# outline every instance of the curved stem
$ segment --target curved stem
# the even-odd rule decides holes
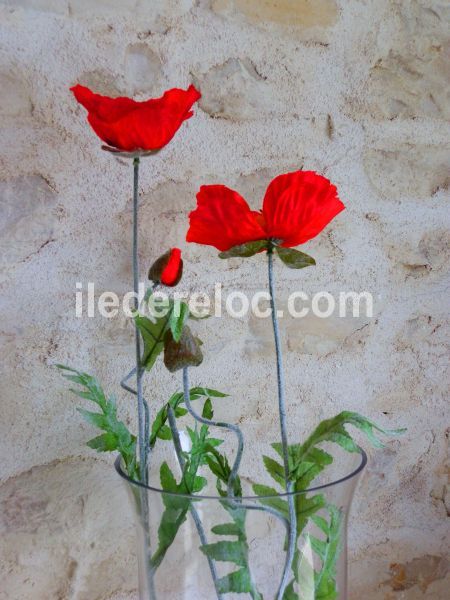
[[[188,411],[197,422],[208,425],[227,429],[236,435],[238,443],[238,447],[235,460],[233,464],[228,482],[227,491],[227,495],[230,497],[234,496],[234,485],[242,457],[244,442],[243,435],[239,427],[233,424],[222,422],[218,422],[204,418],[197,413],[193,408],[190,401],[190,388],[189,383],[188,368],[183,368],[183,385],[184,401]]]
[[[139,453],[140,473],[141,483],[148,484],[148,472],[147,461],[149,450],[146,432],[149,428],[148,409],[146,412],[144,403],[142,381],[144,371],[141,364],[141,347],[140,334],[136,325],[135,325],[136,381],[136,389],[138,413],[138,441]],[[139,301],[138,297],[139,289],[139,271],[138,248],[138,191],[139,169],[139,157],[135,157],[133,161],[133,170],[134,174],[133,185],[133,245],[132,252],[133,274],[134,304],[135,312],[139,307]]]
[[[285,387],[280,336],[278,324],[277,313],[274,290],[273,259],[273,250],[270,246],[267,253],[268,259],[268,274],[270,298],[271,314],[274,336],[276,356],[278,399],[281,438],[283,458],[284,475],[286,491],[288,492],[289,524],[288,543],[286,559],[281,582],[276,597],[277,600],[282,600],[290,577],[289,573],[292,565],[296,547],[297,533],[295,498],[291,495],[292,489],[292,483],[289,478],[289,450],[287,434],[286,420]]]
[[[185,464],[177,426],[176,419],[172,406],[168,405],[168,419],[174,443],[175,450],[181,471],[183,473]],[[194,505],[191,504],[190,511],[198,533],[202,546],[208,545],[208,541],[206,537],[200,517]],[[216,567],[214,562],[207,554],[206,556],[216,592],[218,600],[222,600],[223,598],[218,588],[218,577]]]

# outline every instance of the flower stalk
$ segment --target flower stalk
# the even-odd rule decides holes
[[[148,484],[149,422],[148,407],[143,397],[143,387],[142,383],[144,371],[141,362],[141,343],[139,330],[135,324],[136,382],[136,388],[138,415],[138,441],[139,453],[140,473],[141,483]],[[132,252],[133,274],[134,304],[134,310],[137,312],[139,308],[139,300],[138,296],[139,288],[139,268],[138,245],[138,194],[139,168],[140,160],[138,156],[135,156],[133,162],[133,243]]]
[[[273,262],[273,246],[270,244],[267,252],[268,264],[268,275],[271,312],[275,346],[277,375],[278,403],[283,462],[285,485],[288,495],[287,499],[289,512],[288,544],[287,548],[286,559],[281,582],[276,596],[277,600],[282,600],[289,581],[290,573],[296,547],[297,531],[295,499],[292,493],[292,483],[289,476],[289,450],[286,421],[285,385],[282,358],[282,354],[275,296],[275,292]]]

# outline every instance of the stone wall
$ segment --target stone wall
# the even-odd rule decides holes
[[[58,361],[94,372],[110,391],[117,390],[117,373],[125,373],[132,356],[132,329],[124,320],[74,318],[75,281],[95,281],[97,295],[106,289],[124,293],[130,282],[130,165],[103,152],[68,90],[76,81],[110,95],[158,96],[166,88],[197,83],[204,94],[195,115],[163,152],[143,165],[140,188],[142,212],[142,262],[148,262],[163,246],[181,244],[199,184],[216,181],[236,188],[257,208],[265,186],[274,175],[296,168],[315,169],[334,181],[347,208],[326,231],[304,248],[318,260],[318,266],[298,274],[279,269],[279,290],[292,289],[300,277],[303,290],[370,290],[375,296],[375,317],[367,320],[309,319],[290,322],[284,330],[291,439],[303,428],[344,408],[361,412],[387,426],[407,426],[407,434],[373,455],[356,497],[350,533],[351,600],[447,599],[446,535],[448,531],[446,393],[449,232],[448,192],[450,172],[449,124],[450,6],[443,0],[7,0],[0,0],[1,232],[0,286],[2,383],[0,521],[1,600],[90,600],[136,598],[134,538],[127,501],[107,458],[93,454],[83,443],[94,433],[76,414],[77,403],[52,365]],[[277,437],[274,377],[267,376],[272,350],[268,327],[251,319],[199,323],[207,360],[194,377],[221,390],[240,390],[226,414],[240,420],[249,440],[259,447]],[[252,290],[264,285],[265,274],[252,263],[218,261],[210,248],[185,247],[192,289],[223,280],[228,288],[246,284]],[[158,367],[151,395],[159,405],[179,385]],[[132,423],[135,411],[124,396],[121,415]]]

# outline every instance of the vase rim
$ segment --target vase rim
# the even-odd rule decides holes
[[[368,458],[364,449],[358,446],[358,451],[361,459],[357,467],[347,474],[333,481],[299,491],[284,492],[274,495],[248,495],[239,497],[241,500],[256,501],[261,499],[284,498],[331,488],[335,487],[357,477],[363,471],[367,464]],[[115,469],[119,476],[129,483],[152,492],[169,496],[175,496],[181,498],[186,498],[200,500],[215,500],[223,501],[227,496],[192,494],[183,494],[174,492],[166,491],[160,488],[144,484],[133,479],[124,472],[122,468],[122,461],[119,454],[114,462]]]

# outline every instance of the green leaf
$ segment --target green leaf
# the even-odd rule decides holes
[[[219,253],[219,258],[225,259],[235,257],[250,257],[260,252],[268,247],[268,240],[259,240],[257,241],[253,241],[240,245],[235,246],[227,251]]]
[[[283,600],[299,600],[299,596],[297,594],[294,589],[295,582],[295,578],[294,580],[291,580],[291,581],[288,586],[287,586],[283,595]]]
[[[154,317],[153,320],[142,315],[138,314],[134,317],[135,324],[140,332],[143,340],[144,346],[142,357],[142,365],[146,370],[150,370],[153,366],[158,356],[164,350],[164,337],[170,325],[170,320],[173,309],[173,303],[167,314],[162,317]]]
[[[263,485],[257,484],[253,484],[252,488],[256,496],[259,496],[258,501],[262,504],[266,506],[270,507],[276,510],[285,517],[289,516],[288,505],[287,501],[278,497],[278,492],[273,488]],[[267,498],[262,498],[265,496],[274,496]]]
[[[86,421],[95,426],[101,429],[107,428],[107,418],[103,414],[91,412],[81,408],[77,408],[77,410],[83,417]]]
[[[330,516],[329,528],[325,532],[326,536],[326,540],[319,540],[311,535],[311,545],[322,561],[322,566],[320,571],[316,576],[315,581],[316,593],[318,598],[326,598],[337,597],[329,595],[336,592],[336,585],[335,581],[336,575],[336,566],[342,547],[342,541],[341,534],[343,522],[342,514],[337,507],[330,505],[328,509]]]
[[[180,369],[191,366],[199,366],[203,360],[203,356],[198,339],[192,335],[189,326],[184,326],[179,341],[175,341],[171,331],[167,331],[164,338],[164,363],[166,367],[170,372],[174,372]]]
[[[130,433],[126,425],[117,418],[116,402],[114,397],[107,398],[103,390],[95,378],[87,374],[63,365],[57,365],[65,378],[72,382],[80,385],[83,389],[72,389],[71,391],[83,399],[91,401],[99,407],[101,412],[96,413],[81,408],[77,409],[83,417],[90,423],[106,433],[90,440],[86,444],[99,452],[118,451],[123,459],[126,471],[131,478],[137,479],[139,475],[138,465],[136,457],[136,437]]]
[[[99,436],[88,441],[87,444],[90,448],[97,450],[99,452],[108,452],[113,451],[118,449],[117,438],[114,434],[110,432],[111,433],[104,433]]]
[[[200,548],[202,552],[213,560],[225,562],[231,562],[239,566],[246,566],[246,558],[247,550],[245,544],[239,541],[221,541],[214,543],[204,545]]]
[[[291,477],[295,482],[295,491],[307,490],[315,479],[326,466],[332,464],[333,458],[329,453],[319,448],[313,447],[310,451],[306,460],[302,460],[292,472]]]
[[[189,316],[189,310],[188,305],[184,302],[179,301],[175,301],[173,310],[170,315],[169,322],[170,331],[172,332],[173,339],[177,342],[179,342],[181,337],[182,332],[186,321]]]
[[[284,467],[279,463],[271,458],[267,456],[263,456],[263,460],[265,467],[268,472],[277,483],[283,488],[285,488],[285,480]]]
[[[185,477],[186,466],[181,482],[177,483],[175,477],[167,463],[163,462],[160,467],[160,477],[161,487],[169,494],[163,494],[162,498],[165,508],[163,512],[158,530],[158,547],[151,559],[151,565],[155,569],[160,565],[167,551],[172,544],[182,524],[185,522],[187,513],[190,507],[190,502],[189,498],[176,496],[170,494],[185,494],[191,491],[187,489]]]
[[[276,251],[279,257],[286,266],[293,269],[300,269],[317,264],[314,258],[298,250],[291,248],[287,248],[276,246]]]
[[[155,569],[160,565],[167,551],[172,544],[182,524],[186,521],[186,517],[189,507],[189,501],[186,499],[178,499],[179,506],[167,507],[162,515],[160,524],[158,530],[158,547],[151,559],[151,566]],[[169,504],[172,499],[165,495],[165,503]]]
[[[166,462],[163,462],[160,467],[160,479],[162,490],[176,493],[178,489],[178,485],[174,476],[170,468]]]
[[[235,523],[227,523],[214,526],[211,529],[212,532],[217,535],[223,535],[240,536],[241,530],[240,526]]]
[[[305,494],[299,494],[295,496],[295,504],[297,520],[297,525],[298,535],[300,535],[306,525],[309,518],[310,517],[326,506],[326,502],[325,497],[321,494],[310,497]]]
[[[226,393],[225,393],[209,388],[200,387],[196,387],[191,390],[191,393],[202,395],[202,396],[219,397],[221,398],[230,396]]]
[[[213,417],[213,412],[212,403],[210,399],[211,398],[207,398],[204,405],[202,413],[202,417],[211,420]]]
[[[150,439],[150,447],[153,448],[157,439],[171,439],[170,429],[166,426],[167,418],[167,405],[171,406],[177,418],[187,414],[187,410],[181,407],[184,401],[183,393],[177,392],[171,396],[167,404],[166,404],[158,411],[152,424]],[[203,398],[213,397],[218,398],[226,397],[227,394],[208,388],[195,387],[190,389],[190,398],[191,402]],[[210,438],[210,444],[211,443],[212,438]]]
[[[231,474],[231,469],[227,457],[219,452],[213,445],[209,444],[208,443],[207,448],[209,452],[206,456],[206,461],[210,469],[217,478],[218,479],[217,486],[218,491],[222,495],[227,494],[221,487],[220,483],[227,485]],[[238,497],[242,496],[242,491],[240,478],[236,477],[234,484],[234,495]]]
[[[322,421],[316,428],[306,441],[300,446],[296,447],[294,459],[294,465],[291,472],[291,476],[299,469],[300,465],[303,461],[311,461],[311,457],[318,450],[314,447],[323,442],[334,442],[349,452],[358,452],[359,448],[345,428],[346,425],[352,425],[358,428],[365,433],[369,441],[376,447],[383,447],[383,443],[374,435],[374,430],[389,436],[398,435],[404,432],[404,429],[392,430],[385,430],[369,420],[357,413],[353,412],[343,411],[333,418]]]
[[[253,583],[250,572],[248,568],[243,568],[228,574],[218,580],[218,589],[221,594],[232,593],[250,593],[253,600],[263,600],[262,596],[256,590]]]

